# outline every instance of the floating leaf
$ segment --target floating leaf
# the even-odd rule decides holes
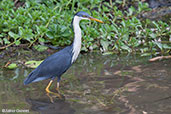
[[[10,69],[14,69],[18,67],[16,63],[12,63],[8,65],[7,68]]]
[[[44,60],[38,61],[33,60],[25,62],[25,66],[27,66],[29,68],[37,68],[43,61]]]

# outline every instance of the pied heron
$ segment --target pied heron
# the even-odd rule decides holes
[[[50,91],[49,88],[51,85],[53,81],[56,77],[58,78],[57,81],[57,87],[56,89],[58,92],[59,88],[59,84],[61,77],[62,74],[66,72],[69,67],[75,62],[80,52],[81,46],[81,30],[79,24],[81,20],[94,20],[98,22],[103,23],[103,22],[95,18],[91,17],[88,13],[81,11],[77,13],[76,12],[75,16],[74,16],[71,24],[72,24],[74,32],[74,39],[73,43],[69,46],[68,46],[61,50],[48,57],[35,69],[28,75],[24,81],[25,86],[26,85],[33,82],[36,82],[47,79],[51,79],[45,90],[46,90],[47,93],[50,93],[55,94],[55,93]]]

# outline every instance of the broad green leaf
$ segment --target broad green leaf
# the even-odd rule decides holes
[[[129,52],[131,52],[131,49],[126,45],[122,45],[121,48],[128,51]]]
[[[19,27],[19,35],[22,36],[23,36],[24,30],[22,27]]]
[[[20,45],[21,42],[18,40],[16,40],[15,43],[17,46]]]
[[[161,43],[157,42],[154,43],[162,50],[163,48]]]
[[[42,52],[40,51],[44,51],[48,49],[48,47],[43,45],[35,45],[34,48],[39,51]]]
[[[156,38],[156,34],[152,33],[150,34],[149,34],[153,39]]]
[[[109,42],[104,40],[100,40],[100,42],[103,48],[103,51],[107,51],[109,46]]]
[[[87,52],[88,50],[84,45],[81,49],[81,51],[83,51]]]
[[[19,38],[19,35],[14,33],[10,31],[9,33],[8,31],[9,36],[10,36],[15,39]]]
[[[11,42],[6,38],[3,39],[3,40],[5,44],[9,44]]]
[[[171,44],[170,46],[167,44],[163,44],[163,46],[162,44],[163,48],[167,49],[171,49]]]
[[[2,38],[1,40],[0,38],[0,44],[4,43],[3,42]]]
[[[0,37],[4,37],[5,35],[6,34],[2,33],[1,32]]]
[[[41,42],[45,42],[45,39],[40,37],[39,40]]]
[[[46,34],[46,35],[49,39],[53,39],[54,37],[53,33],[50,31],[49,30]]]

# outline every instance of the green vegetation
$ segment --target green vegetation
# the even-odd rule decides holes
[[[36,61],[33,60],[25,62],[25,64],[24,65],[29,68],[36,68],[44,61]]]
[[[17,68],[17,64],[16,63],[12,63],[7,66],[8,69],[13,69]]]
[[[8,47],[13,45],[28,44],[28,48],[32,46],[40,52],[48,48],[40,44],[40,42],[47,43],[56,46],[65,46],[71,44],[73,38],[71,37],[73,34],[70,25],[74,14],[78,11],[86,11],[94,17],[103,20],[106,24],[99,24],[96,22],[90,22],[84,21],[81,25],[83,32],[83,46],[81,50],[88,51],[89,47],[94,50],[109,51],[121,53],[121,52],[136,53],[142,53],[142,55],[167,55],[171,49],[171,34],[170,25],[164,22],[160,21],[141,20],[137,18],[137,15],[144,11],[150,10],[147,4],[142,4],[141,2],[137,2],[138,4],[138,8],[134,8],[132,5],[128,10],[121,11],[123,10],[118,9],[117,4],[125,5],[125,1],[117,0],[114,2],[103,2],[99,0],[81,0],[78,3],[77,0],[61,0],[60,2],[55,0],[22,0],[26,3],[22,6],[16,8],[12,0],[2,0],[0,3],[0,18],[1,16],[0,25],[0,49],[4,49]]]

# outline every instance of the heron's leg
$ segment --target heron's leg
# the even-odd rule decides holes
[[[49,89],[53,81],[52,79],[47,86],[45,90],[46,90],[47,93],[51,93],[51,91]]]
[[[60,93],[59,91],[59,87],[60,83],[59,85],[60,79],[60,77],[58,77],[57,81],[57,85],[56,89],[58,93]]]
[[[57,84],[56,90],[59,91],[59,85],[60,85],[58,81]]]
[[[50,87],[53,81],[54,80],[51,80],[45,90],[46,90],[46,92],[54,95],[60,98],[62,98],[60,94],[56,93],[53,92],[49,90]]]

